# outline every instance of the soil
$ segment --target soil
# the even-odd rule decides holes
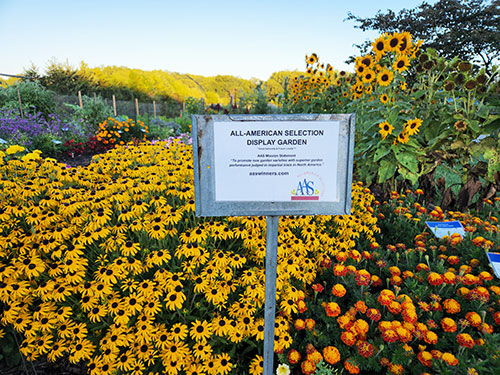
[[[26,360],[23,364],[22,360],[18,365],[9,367],[2,361],[0,361],[0,374],[5,375],[24,375],[22,374],[31,375],[87,375],[86,368],[83,364],[74,365],[69,363],[66,358],[55,363],[51,363],[46,361],[38,360],[31,363]]]
[[[72,167],[83,166],[87,166],[90,164],[91,160],[94,155],[92,154],[85,154],[81,155],[78,155],[74,157],[69,156],[65,155],[58,156],[56,159],[60,162],[70,166]]]

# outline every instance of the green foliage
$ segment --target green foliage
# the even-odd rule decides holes
[[[0,88],[0,106],[9,109],[19,110],[19,95],[20,95],[24,114],[34,114],[40,111],[44,117],[47,118],[49,114],[54,113],[56,106],[54,100],[54,93],[51,91],[46,89],[37,82],[25,81],[27,82],[18,82],[11,86],[4,88]]]
[[[204,105],[204,100],[202,99],[192,97],[188,97],[184,99],[185,107],[185,111],[186,115],[199,114],[203,114],[205,110]]]
[[[66,103],[65,105],[74,110],[73,117],[83,119],[86,125],[91,129],[95,131],[98,124],[103,122],[109,117],[113,116],[113,111],[112,107],[107,105],[99,96],[94,99],[83,95],[82,100],[83,107]]]
[[[316,370],[313,375],[335,375],[342,374],[343,370],[339,368],[335,368],[324,361],[322,359],[316,366]]]
[[[467,60],[473,60],[481,64],[489,71],[493,62],[500,57],[500,6],[498,1],[470,0],[440,0],[433,4],[429,4],[425,2],[413,9],[403,9],[397,14],[390,9],[386,13],[378,12],[374,17],[362,18],[349,13],[347,19],[359,23],[356,27],[364,31],[369,30],[375,30],[381,32],[395,32],[408,31],[416,38],[424,41],[424,46],[436,49],[440,56],[450,59],[456,57]],[[370,47],[368,42],[361,46],[363,54]],[[354,61],[352,56],[349,61]]]
[[[22,358],[19,352],[17,342],[16,344],[15,332],[9,327],[4,328],[5,332],[4,336],[0,340],[0,363],[4,362],[9,367],[13,367],[19,365]]]

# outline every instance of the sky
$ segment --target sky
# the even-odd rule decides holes
[[[318,0],[313,2],[290,0],[206,1],[96,0],[0,0],[0,73],[19,74],[34,65],[42,74],[51,62],[67,63],[76,68],[82,60],[91,67],[102,66],[123,66],[145,70],[161,70],[207,76],[226,75],[265,80],[274,72],[282,70],[305,70],[305,55],[315,52],[322,62],[329,63],[335,68],[353,70],[343,62],[358,51],[353,45],[378,36],[377,32],[364,32],[355,28],[356,22],[345,20],[349,12],[361,17],[372,17],[379,11],[410,9],[420,5],[424,0],[392,0],[382,1],[350,0],[346,1]],[[427,0],[431,5],[438,0]]]

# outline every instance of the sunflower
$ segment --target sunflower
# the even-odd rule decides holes
[[[402,131],[399,135],[398,133],[397,140],[396,138],[395,143],[399,142],[400,143],[404,144],[408,143],[409,139],[409,136],[407,132],[406,131]]]
[[[398,33],[394,33],[388,36],[387,42],[389,50],[392,51],[399,52],[399,45],[401,44],[402,40],[402,35],[401,35]]]
[[[373,81],[375,79],[375,75],[374,71],[369,69],[368,71],[367,69],[362,77],[362,81],[365,83],[369,83]]]
[[[404,126],[404,132],[408,134],[408,136],[411,136],[419,132],[419,129],[422,124],[422,120],[418,118],[414,118],[416,119],[411,119],[406,122]]]
[[[377,83],[381,86],[388,86],[392,81],[394,76],[393,75],[392,71],[391,71],[386,68],[382,68],[382,70],[378,73],[377,78]]]
[[[395,59],[393,65],[392,63],[392,68],[400,73],[402,73],[404,71],[408,70],[409,64],[410,66],[410,61],[407,55],[400,55]]]
[[[385,121],[379,124],[380,131],[379,129],[379,131],[380,135],[381,133],[382,139],[386,139],[386,137],[390,134],[392,134],[392,132],[394,129],[394,127],[386,121]]]
[[[311,65],[317,62],[318,60],[318,56],[314,53],[313,52],[310,56],[306,56],[306,63],[310,65]]]
[[[368,69],[367,67],[361,64],[355,67],[355,70],[358,75],[363,76],[365,71]]]
[[[389,100],[389,98],[387,94],[382,94],[380,97],[380,101],[384,104],[386,104]]]
[[[388,52],[389,48],[386,34],[385,34],[374,40],[372,44],[372,50],[374,53],[377,61]]]
[[[402,55],[408,55],[411,53],[412,49],[412,37],[410,33],[408,32],[404,32],[400,33],[400,43],[398,46],[397,52]]]

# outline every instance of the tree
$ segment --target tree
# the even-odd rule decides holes
[[[349,12],[347,19],[360,23],[354,27],[364,30],[373,30],[381,32],[397,32],[408,31],[417,39],[421,39],[425,47],[434,48],[441,56],[450,59],[456,56],[462,59],[477,63],[483,66],[487,72],[491,72],[491,66],[500,59],[500,0],[494,0],[489,3],[482,0],[440,0],[432,6],[425,2],[413,9],[403,9],[397,14],[390,10],[386,13],[378,12],[374,17],[365,19],[356,16]],[[364,54],[369,48],[369,42],[358,46]],[[349,63],[355,59],[350,56]]]

